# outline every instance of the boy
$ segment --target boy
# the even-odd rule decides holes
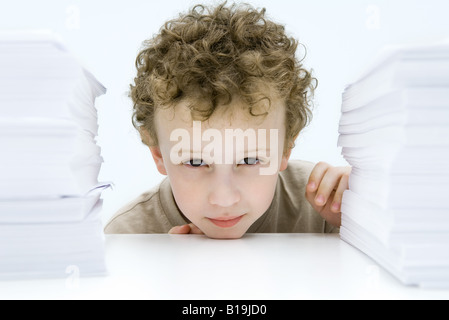
[[[167,22],[156,37],[146,42],[136,61],[137,75],[130,92],[134,103],[133,123],[140,133],[143,141],[149,148],[159,172],[168,176],[158,187],[144,194],[117,213],[105,228],[105,233],[202,233],[211,238],[224,239],[240,238],[246,233],[338,232],[341,219],[340,205],[343,192],[348,188],[349,167],[333,167],[325,163],[315,165],[304,161],[288,161],[298,133],[308,124],[311,117],[309,106],[316,81],[295,57],[298,43],[286,35],[283,27],[267,19],[264,10],[259,11],[248,6],[222,4],[214,8],[197,6],[177,19]]]

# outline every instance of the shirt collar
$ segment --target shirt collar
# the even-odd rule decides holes
[[[176,203],[172,190],[169,179],[167,178],[161,182],[159,195],[161,207],[164,213],[172,226],[179,226],[191,223],[188,218],[184,216],[179,208]]]

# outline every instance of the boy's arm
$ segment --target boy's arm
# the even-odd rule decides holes
[[[310,175],[306,190],[306,198],[315,210],[329,223],[336,227],[341,227],[341,207],[343,192],[348,189],[349,176],[352,169],[351,167],[334,167],[324,162],[320,162],[315,166]]]
[[[169,232],[169,234],[204,234],[200,229],[193,224],[186,224],[188,225],[177,226],[173,227]]]

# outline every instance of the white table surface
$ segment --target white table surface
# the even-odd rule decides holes
[[[238,240],[214,240],[197,235],[106,235],[106,258],[109,274],[103,277],[79,278],[72,274],[63,279],[55,279],[0,282],[0,299],[189,299],[226,300],[257,299],[449,299],[449,291],[424,289],[404,286],[367,256],[341,240],[338,235],[308,234],[257,234],[245,236]]]

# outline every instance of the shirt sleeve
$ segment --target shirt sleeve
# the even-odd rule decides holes
[[[164,214],[159,202],[158,193],[150,192],[143,195],[119,211],[108,223],[103,230],[107,234],[158,234],[167,233],[170,229],[172,227]]]
[[[340,228],[338,227],[336,227],[326,221],[325,222],[324,233],[340,233]]]

